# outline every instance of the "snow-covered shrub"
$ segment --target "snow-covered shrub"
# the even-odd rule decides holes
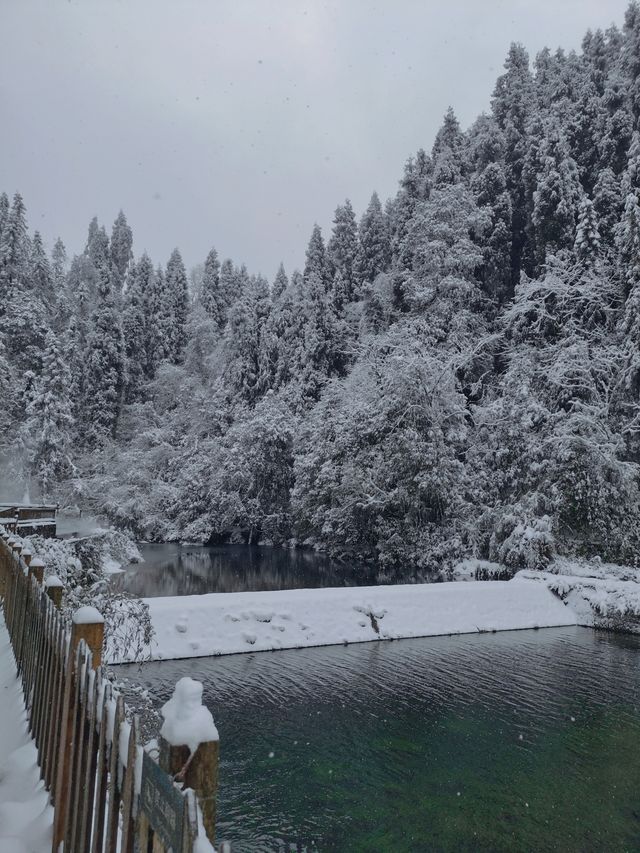
[[[117,549],[127,549],[124,536],[105,531],[101,535],[74,540],[48,539],[36,536],[25,539],[33,553],[38,555],[45,563],[45,577],[56,575],[62,581],[64,588],[62,611],[69,622],[74,611],[85,605],[96,607],[105,619],[105,646],[108,652],[117,656],[126,649],[129,656],[132,652],[137,659],[143,659],[148,652],[154,634],[147,603],[129,594],[115,589],[110,581],[107,569],[114,558],[107,545],[110,539]]]
[[[519,568],[540,569],[546,567],[555,554],[555,543],[552,531],[551,519],[545,515],[541,517],[527,519],[520,517],[509,515],[502,519],[493,536],[491,544],[492,548],[491,558],[511,568]]]

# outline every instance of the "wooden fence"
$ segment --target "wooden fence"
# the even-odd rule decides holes
[[[213,844],[218,751],[218,741],[200,745],[192,757],[184,747],[171,747],[160,739],[159,762],[141,747],[138,717],[127,714],[124,701],[107,679],[101,664],[104,629],[103,617],[93,608],[80,608],[68,626],[60,611],[63,586],[55,577],[44,580],[44,563],[23,548],[22,541],[0,526],[0,596],[29,715],[30,730],[36,745],[41,774],[55,809],[52,853],[133,853],[134,849],[147,853],[192,853],[199,831]]]

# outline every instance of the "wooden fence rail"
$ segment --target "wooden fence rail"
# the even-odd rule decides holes
[[[56,578],[44,578],[44,563],[22,546],[22,540],[0,525],[0,597],[29,715],[29,727],[37,748],[41,774],[55,809],[52,853],[134,853],[134,848],[144,853],[192,853],[199,831],[213,844],[218,743],[202,744],[190,759],[186,783],[193,787],[180,787],[174,780],[175,767],[184,765],[183,747],[171,747],[160,739],[159,762],[141,746],[138,718],[126,712],[124,701],[108,680],[102,666],[104,620],[94,608],[79,608],[69,626],[61,613],[62,583]],[[206,838],[201,836],[199,849],[206,849]]]

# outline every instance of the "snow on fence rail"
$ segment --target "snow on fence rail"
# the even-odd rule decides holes
[[[43,582],[44,564],[23,547],[21,540],[0,525],[0,596],[29,714],[29,727],[37,748],[41,774],[55,809],[52,853],[133,853],[136,839],[140,851],[184,853],[212,851],[216,815],[215,800],[217,784],[218,740],[213,723],[206,729],[213,739],[189,746],[180,744],[180,737],[160,737],[159,764],[140,743],[139,720],[134,716],[128,721],[123,697],[109,683],[101,666],[104,629],[103,619],[94,608],[80,608],[69,627],[60,611],[62,584],[51,578]],[[189,698],[185,707],[177,710],[183,721],[182,730],[189,733],[189,717],[200,720],[209,713],[198,704],[198,691],[182,684]]]

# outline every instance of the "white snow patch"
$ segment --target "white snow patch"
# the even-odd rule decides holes
[[[191,596],[146,599],[156,636],[151,652],[152,659],[175,659],[202,656],[428,636],[547,627],[578,624],[577,615],[544,585],[531,581],[511,581],[421,584],[349,588],[304,589],[263,592],[219,593]],[[175,630],[178,624],[189,626],[187,631]],[[110,663],[126,662],[133,658],[120,658]],[[196,637],[199,644],[197,648],[192,647]]]
[[[164,705],[161,710],[164,721],[160,734],[171,745],[176,746],[187,745],[192,754],[201,743],[218,740],[219,736],[211,713],[206,706],[202,705],[202,697],[203,687],[202,683],[188,677],[183,677],[177,682],[172,697]]]
[[[104,623],[104,618],[97,609],[91,606],[84,606],[79,608],[73,613],[72,620],[74,624],[83,624]]]
[[[26,712],[21,688],[3,618],[0,614],[0,849],[0,853],[51,853],[53,810],[41,779],[37,761],[37,750],[28,733]]]

